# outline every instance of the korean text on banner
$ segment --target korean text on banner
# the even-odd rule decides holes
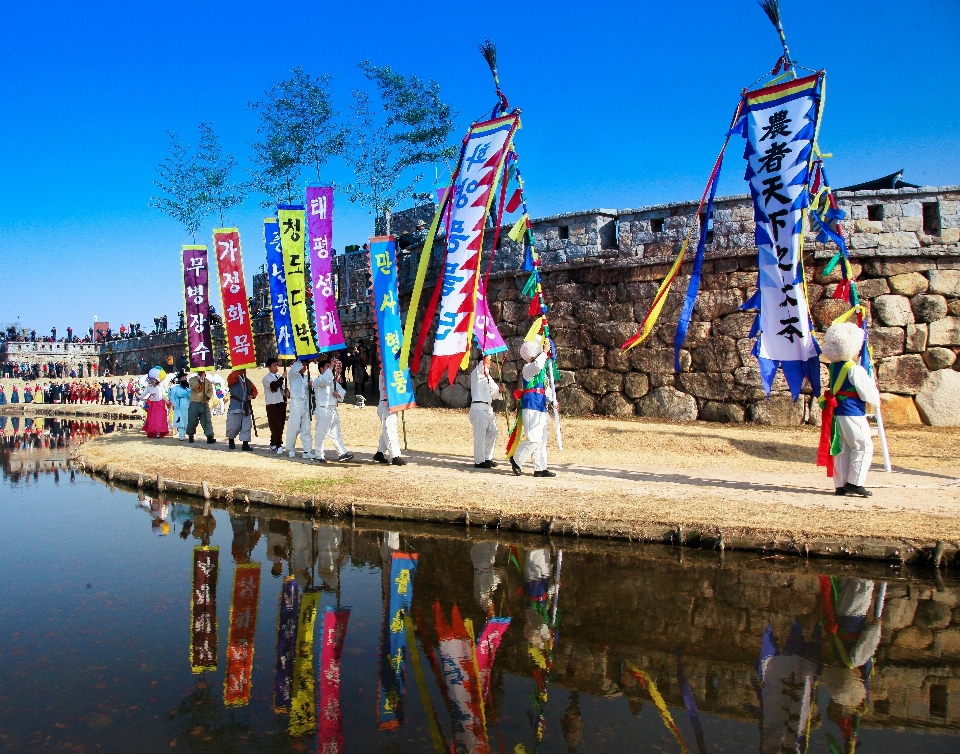
[[[257,363],[254,345],[252,328],[243,272],[239,231],[235,228],[214,229],[214,248],[219,274],[219,283],[226,334],[227,348],[232,369],[243,369],[255,367]]]
[[[320,686],[318,752],[342,752],[344,745],[340,701],[341,657],[350,613],[349,609],[327,607],[323,617],[322,630],[322,641],[319,678]]]
[[[483,355],[490,355],[507,351],[507,346],[500,333],[490,311],[482,279],[479,284],[477,296],[476,317],[474,328],[474,334]]]
[[[293,336],[297,357],[310,357],[318,355],[310,326],[306,302],[308,290],[305,272],[305,243],[306,233],[304,207],[297,205],[278,205],[278,216],[286,282],[287,300],[293,331]]]
[[[418,555],[398,552],[391,552],[389,592],[385,610],[382,642],[378,708],[380,730],[395,729],[403,724],[405,688],[404,669],[407,651],[404,618],[411,611],[413,586]]]
[[[370,257],[372,284],[372,299],[378,336],[378,343],[389,411],[395,412],[415,407],[414,391],[409,368],[401,368],[399,361],[402,339],[394,237],[388,236],[370,238]]]
[[[189,368],[194,371],[209,371],[215,368],[209,312],[209,276],[208,253],[206,246],[186,245],[182,247],[185,308],[185,319],[187,340],[186,344]]]
[[[442,293],[439,318],[428,380],[431,389],[435,389],[444,373],[452,384],[470,345],[470,336],[474,326],[480,262],[486,218],[512,137],[520,117],[515,114],[475,124],[470,129],[457,173],[447,237],[447,253],[442,278]]]
[[[254,645],[261,571],[260,563],[237,564],[234,579],[234,586],[232,598],[227,653],[227,664],[224,682],[224,703],[225,707],[243,706],[249,703],[252,687],[252,677]]]
[[[805,212],[809,204],[808,185],[814,138],[817,125],[821,85],[821,75],[812,76],[746,93],[745,159],[747,163],[745,176],[753,196],[758,254],[759,336],[755,350],[765,391],[769,393],[778,367],[782,368],[794,399],[798,397],[806,377],[817,394],[820,386],[818,348],[813,337],[805,290],[801,255]]]
[[[334,287],[332,263],[332,222],[334,202],[334,192],[331,186],[307,186],[306,191],[308,235],[316,325],[318,351],[323,352],[345,348],[345,342],[340,326]]]
[[[293,340],[291,320],[287,298],[286,279],[284,268],[284,260],[281,245],[279,225],[277,218],[264,218],[264,234],[271,305],[278,356],[290,358],[296,358],[296,350]]]
[[[190,652],[191,670],[196,674],[217,669],[217,639],[216,590],[218,571],[219,551],[217,547],[199,546],[194,548],[191,611],[191,637]]]
[[[289,713],[291,703],[298,620],[300,603],[300,588],[294,576],[288,576],[283,583],[281,590],[278,618],[274,698],[274,711]]]
[[[315,682],[313,672],[313,650],[315,622],[320,598],[320,591],[309,591],[302,594],[297,634],[293,685],[289,725],[289,734],[294,737],[313,734],[316,730]]]

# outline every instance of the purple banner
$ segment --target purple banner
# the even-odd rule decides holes
[[[485,290],[483,278],[479,282],[477,298],[476,315],[474,325],[474,335],[481,350],[484,355],[496,354],[506,351],[507,347],[490,312]]]
[[[306,191],[306,207],[312,282],[317,334],[317,350],[321,353],[345,348],[345,342],[340,326],[334,289],[332,265],[332,221],[334,194],[332,186],[307,186]]]
[[[185,300],[185,321],[187,333],[187,351],[189,368],[194,371],[209,371],[215,369],[209,313],[209,276],[208,251],[206,246],[192,245],[183,245],[184,296]]]

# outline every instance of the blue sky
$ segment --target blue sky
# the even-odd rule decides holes
[[[199,121],[214,121],[225,147],[246,164],[257,121],[246,105],[299,64],[312,74],[333,73],[337,107],[345,112],[352,89],[362,84],[355,65],[362,58],[438,80],[445,98],[459,110],[459,131],[494,104],[490,77],[475,44],[489,35],[498,43],[502,84],[513,105],[522,107],[524,128],[516,140],[534,216],[595,207],[623,208],[698,197],[741,89],[769,70],[781,50],[775,32],[753,0],[641,2],[406,3],[242,2],[2,2],[5,41],[0,56],[0,324],[17,320],[46,334],[51,326],[86,330],[94,315],[117,324],[167,314],[173,319],[181,305],[178,247],[189,240],[177,224],[147,205],[171,129],[193,144]],[[835,186],[870,179],[904,167],[906,180],[929,185],[960,184],[960,4],[953,0],[846,0],[828,5],[780,0],[792,53],[802,65],[828,70],[828,94],[820,144],[835,155],[828,168]],[[264,212],[253,198],[227,218],[241,230],[248,281],[263,257],[261,222]],[[373,223],[364,209],[339,200],[334,246],[363,242]],[[744,192],[741,161],[736,151],[726,165],[720,193]],[[347,181],[350,173],[339,163],[328,168],[327,180]],[[213,217],[200,242],[209,242]]]

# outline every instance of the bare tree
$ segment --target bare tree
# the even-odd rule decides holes
[[[346,140],[346,128],[336,122],[338,114],[333,108],[329,87],[331,76],[327,73],[315,79],[297,66],[290,77],[275,84],[267,91],[262,101],[249,103],[249,107],[258,112],[260,120],[258,131],[262,140],[252,143],[254,168],[251,172],[251,187],[268,197],[260,206],[267,207],[285,199],[291,203],[303,167],[311,167],[315,172],[317,181],[321,180],[321,170],[331,157],[343,154]]]
[[[220,227],[224,225],[224,213],[230,209],[241,204],[245,197],[244,186],[233,179],[237,163],[236,159],[230,154],[225,155],[213,128],[213,123],[203,122],[199,125],[200,137],[195,161],[200,178],[201,188],[207,211],[218,212],[220,220]]]
[[[415,167],[452,159],[456,154],[457,147],[449,143],[449,138],[455,127],[454,120],[456,113],[450,105],[442,101],[438,84],[432,80],[426,82],[416,76],[396,73],[388,66],[376,67],[368,60],[358,64],[368,80],[375,84],[380,98],[380,108],[375,107],[368,92],[355,90],[350,114],[351,128],[345,156],[355,175],[355,181],[344,187],[350,200],[368,207],[378,223],[377,233],[387,232],[387,228],[379,226],[382,216],[401,202],[414,197],[414,189],[423,178],[423,173],[413,173]]]
[[[188,234],[196,240],[196,234],[209,210],[197,158],[191,151],[189,146],[180,141],[175,132],[168,132],[170,142],[168,156],[156,167],[161,179],[155,182],[165,196],[155,196],[150,198],[150,206],[157,208],[180,223]]]

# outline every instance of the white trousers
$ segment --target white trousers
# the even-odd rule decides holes
[[[873,448],[869,425],[865,416],[837,416],[836,421],[843,448],[839,454],[834,457],[834,487],[841,487],[848,483],[858,486],[864,486],[872,462]]]
[[[548,413],[529,409],[522,409],[522,415],[524,437],[514,455],[514,459],[518,465],[522,466],[532,457],[535,472],[547,469],[547,444],[549,435],[548,426]]]
[[[299,434],[304,453],[311,453],[313,448],[309,410],[309,404],[307,400],[290,399],[289,404],[289,415],[285,446],[286,451],[294,451],[296,447],[296,441]]]
[[[343,455],[347,452],[344,443],[339,412],[336,407],[316,408],[316,431],[314,444],[318,456],[323,455],[325,442],[328,437],[333,443],[339,455]]]
[[[398,417],[397,413],[390,412],[385,403],[380,402],[377,409],[378,415],[381,421],[381,434],[378,447],[378,451],[391,459],[399,457],[401,453],[399,445],[398,428]]]
[[[495,451],[498,434],[498,428],[494,412],[490,404],[474,403],[471,407],[469,417],[473,429],[474,447],[474,463],[481,463],[487,460],[492,460]]]

